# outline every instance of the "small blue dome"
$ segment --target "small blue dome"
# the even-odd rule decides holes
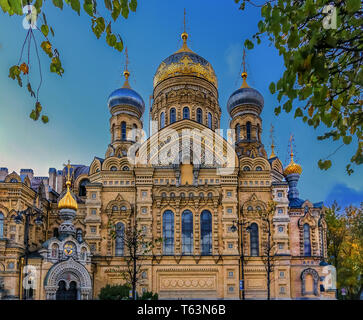
[[[230,97],[227,103],[227,109],[229,113],[236,107],[242,105],[253,105],[257,106],[262,109],[264,105],[264,99],[262,95],[256,89],[248,87],[242,87],[244,88],[240,88],[233,93]]]
[[[145,109],[145,105],[144,102],[142,98],[137,92],[132,89],[128,88],[120,88],[118,89],[117,89],[111,93],[108,99],[108,106],[110,110],[115,106],[120,105],[126,105],[137,108],[142,115]]]

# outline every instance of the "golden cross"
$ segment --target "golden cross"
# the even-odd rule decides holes
[[[245,47],[243,50],[243,71],[245,74],[246,70],[246,61],[245,60],[246,56],[245,51]]]
[[[184,7],[184,34],[186,31],[186,10]]]
[[[125,70],[128,70],[129,59],[128,58],[128,51],[126,46],[125,48],[125,55],[126,59],[125,66]]]
[[[70,169],[74,167],[72,165],[71,167],[70,160],[68,160],[68,164],[63,164],[66,168],[67,166],[67,180],[70,181]]]

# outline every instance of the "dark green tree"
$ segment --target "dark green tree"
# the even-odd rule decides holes
[[[244,11],[246,4],[261,7],[261,19],[258,23],[258,32],[252,37],[257,43],[261,43],[261,38],[265,35],[283,57],[284,61],[284,72],[282,76],[276,83],[272,82],[269,87],[271,94],[277,93],[278,104],[275,109],[275,115],[280,114],[282,109],[288,113],[294,110],[294,118],[300,117],[302,121],[315,128],[324,124],[327,130],[323,135],[318,137],[319,140],[329,139],[338,140],[342,142],[338,148],[349,144],[354,140],[357,146],[356,153],[351,156],[346,168],[348,175],[353,172],[352,164],[359,165],[363,163],[363,144],[362,133],[363,116],[361,95],[363,79],[363,34],[361,28],[363,21],[361,0],[271,0],[267,1],[235,0]],[[332,164],[330,158],[335,152],[317,162],[321,169],[327,170]],[[250,40],[245,40],[245,47],[252,50],[254,43]]]
[[[99,299],[102,300],[117,300],[128,299],[129,295],[129,292],[132,288],[126,285],[112,285],[112,286],[108,284],[100,290]]]

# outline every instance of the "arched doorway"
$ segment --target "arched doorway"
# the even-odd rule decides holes
[[[67,290],[67,285],[66,281],[62,280],[60,280],[58,284],[58,288],[56,292],[56,300],[78,300],[78,295],[77,284],[75,281],[71,281],[69,284],[69,288]]]

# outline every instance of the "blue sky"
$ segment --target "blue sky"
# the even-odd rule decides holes
[[[103,38],[98,41],[90,29],[90,18],[82,12],[80,17],[65,5],[62,13],[48,2],[44,8],[48,22],[55,30],[54,44],[60,52],[65,72],[62,78],[48,72],[48,59],[42,52],[43,84],[40,93],[40,100],[51,121],[45,125],[40,122],[34,122],[28,117],[34,102],[25,89],[19,88],[16,82],[8,78],[8,68],[17,63],[20,51],[26,32],[22,26],[22,17],[9,17],[0,12],[0,166],[18,171],[22,168],[33,168],[36,175],[47,175],[49,167],[61,168],[68,159],[73,163],[90,164],[94,156],[103,157],[110,139],[109,128],[109,112],[107,106],[107,97],[115,89],[121,86],[124,56],[106,45]],[[222,128],[227,129],[230,118],[225,107],[230,94],[241,85],[240,74],[243,42],[257,31],[260,10],[251,6],[245,11],[240,11],[233,0],[195,0],[191,1],[139,0],[137,12],[131,14],[127,20],[122,19],[114,25],[113,31],[120,33],[129,52],[131,79],[131,86],[141,94],[146,104],[144,117],[145,127],[149,117],[149,97],[152,93],[153,76],[160,62],[178,49],[182,42],[180,35],[183,30],[183,8],[187,9],[187,27],[189,47],[211,63],[217,75],[219,84],[219,100],[222,110]],[[340,195],[341,201],[358,203],[363,197],[362,168],[358,168],[351,177],[345,173],[346,161],[350,158],[356,145],[344,146],[333,157],[333,167],[327,171],[320,171],[316,162],[333,152],[340,144],[330,141],[317,141],[316,137],[324,132],[324,128],[314,129],[293,118],[293,114],[282,114],[276,118],[273,111],[277,104],[276,96],[270,94],[268,88],[271,81],[277,81],[283,72],[283,62],[276,49],[265,38],[262,44],[247,52],[248,84],[260,91],[266,100],[262,114],[263,130],[262,139],[269,154],[270,146],[269,130],[271,123],[275,126],[276,151],[284,165],[288,159],[288,142],[290,133],[294,133],[297,159],[304,169],[299,183],[300,197],[316,202]],[[38,70],[35,63],[31,72],[37,74]],[[34,75],[33,88],[39,79]],[[41,34],[36,37],[41,42]]]

